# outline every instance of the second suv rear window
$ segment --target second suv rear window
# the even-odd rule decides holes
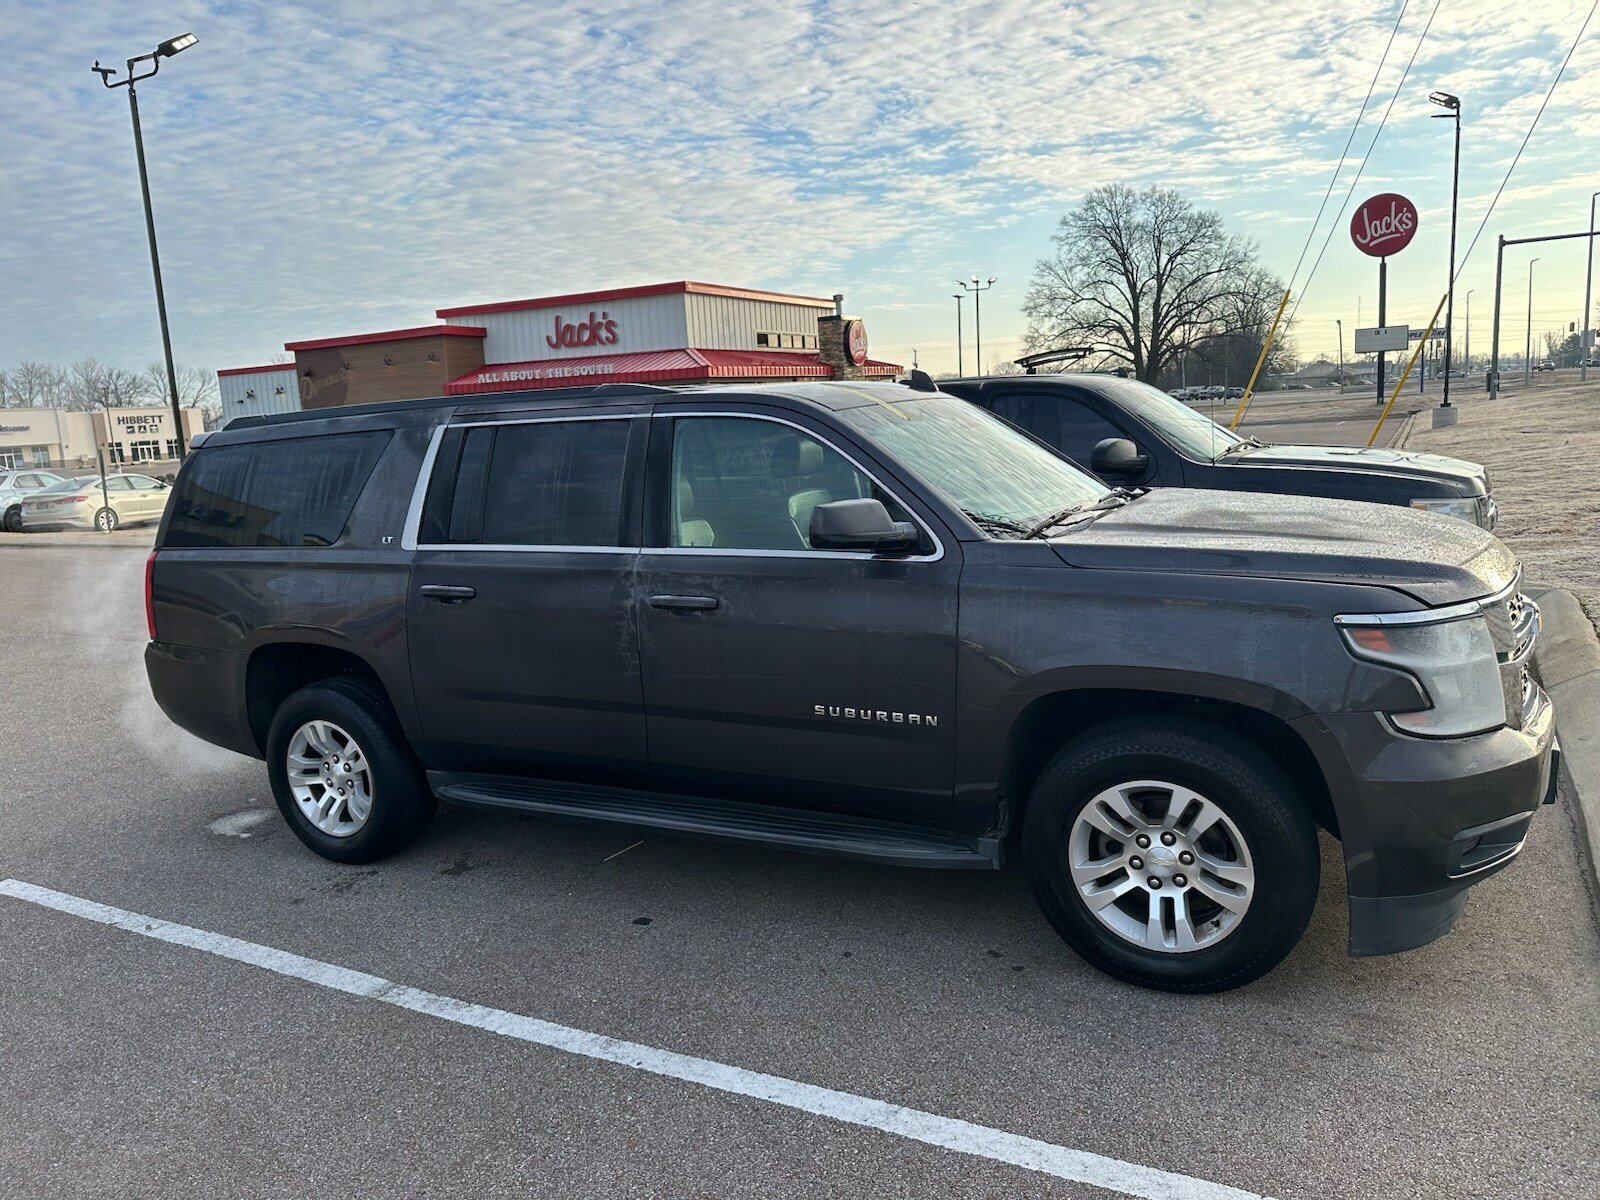
[[[441,447],[441,461],[424,510],[420,540],[424,543],[474,544],[490,546],[611,547],[622,545],[627,454],[632,420],[560,420],[473,427],[447,433]],[[449,487],[450,464],[454,464],[454,487]]]
[[[392,433],[387,430],[201,448],[177,481],[164,547],[291,547],[332,545],[342,534],[356,502]]]

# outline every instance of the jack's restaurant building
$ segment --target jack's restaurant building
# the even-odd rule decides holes
[[[678,384],[796,380],[893,378],[902,367],[870,358],[864,321],[844,313],[842,296],[818,298],[689,281],[674,282],[439,309],[433,325],[284,343],[295,361],[218,371],[224,420],[246,415],[374,402],[606,383]]]

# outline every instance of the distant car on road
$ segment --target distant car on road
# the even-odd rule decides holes
[[[1548,371],[1552,372],[1556,370],[1556,364],[1550,360],[1543,360],[1537,365],[1536,370],[1543,372]]]
[[[0,471],[0,526],[7,532],[18,532],[22,530],[21,515],[22,502],[30,496],[62,480],[61,476],[52,472],[35,469]]]
[[[145,475],[119,474],[107,476],[103,488],[99,476],[87,476],[61,481],[30,496],[21,505],[21,528],[26,531],[70,529],[98,529],[107,533],[123,525],[160,521],[170,490],[166,483]]]

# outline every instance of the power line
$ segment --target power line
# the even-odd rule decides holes
[[[1441,0],[1435,0],[1432,10],[1407,63],[1397,83],[1369,146],[1341,204],[1338,215],[1330,225],[1327,235],[1288,318],[1292,323],[1304,295],[1316,273],[1332,237],[1384,129],[1410,71],[1423,45],[1440,6]]]
[[[1355,136],[1358,131],[1378,80],[1385,65],[1399,28],[1409,5],[1409,0],[1403,0],[1382,55],[1334,168],[1323,197],[1286,286],[1292,290],[1321,220],[1328,200],[1342,170]]]
[[[1529,141],[1551,97],[1596,11],[1600,9],[1600,0],[1596,0],[1580,29],[1555,76],[1495,194],[1456,272],[1457,279],[1470,257]]]

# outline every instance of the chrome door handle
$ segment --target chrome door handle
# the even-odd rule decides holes
[[[468,586],[462,586],[429,584],[420,586],[419,593],[425,597],[445,603],[457,603],[472,600],[476,596],[475,588]]]
[[[649,604],[653,607],[670,610],[691,611],[704,611],[716,609],[719,604],[718,598],[706,596],[674,595],[656,595],[649,597]]]

